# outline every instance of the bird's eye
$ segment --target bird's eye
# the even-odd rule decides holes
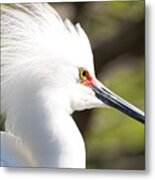
[[[82,80],[83,81],[88,79],[89,73],[85,68],[80,68],[79,71],[80,80]]]

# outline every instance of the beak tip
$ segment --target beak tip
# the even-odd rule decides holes
[[[145,124],[145,114],[140,110],[126,101],[121,98],[112,92],[108,89],[104,87],[98,88],[100,87],[94,86],[92,88],[95,93],[96,97],[99,99],[105,104],[115,108],[131,117],[140,122],[144,124]]]

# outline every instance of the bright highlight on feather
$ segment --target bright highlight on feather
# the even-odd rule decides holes
[[[85,146],[81,135],[71,116],[74,111],[98,107],[104,107],[107,105],[115,108],[119,110],[140,122],[144,123],[144,113],[116,95],[99,82],[95,77],[92,50],[87,36],[79,23],[74,26],[69,20],[63,21],[56,11],[46,3],[36,3],[32,4],[20,4],[2,5],[1,10],[1,98],[2,113],[6,113],[5,131],[1,133],[1,166],[36,167],[49,167],[72,168],[85,168]]]

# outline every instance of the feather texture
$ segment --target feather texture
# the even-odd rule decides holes
[[[8,94],[12,95],[10,91],[17,87],[16,80],[20,77],[25,73],[27,75],[31,73],[31,76],[50,76],[46,72],[52,71],[52,68],[48,69],[50,64],[55,64],[57,60],[62,59],[67,63],[71,63],[78,67],[87,67],[90,71],[90,72],[94,73],[93,63],[93,59],[90,44],[87,36],[79,24],[75,26],[68,20],[64,22],[53,8],[46,3],[35,3],[31,4],[18,4],[2,5],[1,10],[1,64],[2,68],[1,72],[2,88],[2,109],[4,112],[7,108],[6,104],[11,104],[7,102]]]

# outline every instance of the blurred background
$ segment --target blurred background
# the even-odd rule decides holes
[[[110,89],[125,99],[141,109],[144,110],[144,90],[145,42],[145,4],[143,0],[135,1],[90,2],[64,3],[50,3],[59,13],[63,19],[69,18],[74,23],[80,22],[81,25],[86,32],[90,40],[92,47],[94,56],[95,68],[98,79],[104,83]],[[103,109],[88,110],[81,112],[75,112],[73,115],[86,143],[87,159],[87,168],[104,169],[126,169],[141,170],[145,169],[145,136],[144,125],[134,121],[122,113],[110,108]],[[0,125],[0,129],[4,130],[4,118],[1,117]]]
[[[145,3],[142,1],[127,1],[123,2],[119,1],[105,2],[89,2],[67,3],[57,3],[51,4],[59,13],[63,19],[69,18],[74,23],[80,22],[80,23],[88,35],[93,49],[95,66],[97,76],[106,86],[119,95],[144,111],[144,78],[145,34],[144,30],[145,24]],[[145,150],[144,125],[134,121],[130,118],[114,109],[106,108],[104,109],[97,109],[74,113],[74,116],[84,138],[86,143],[87,155],[87,168],[122,169],[132,169],[136,170],[141,169],[145,169]]]

